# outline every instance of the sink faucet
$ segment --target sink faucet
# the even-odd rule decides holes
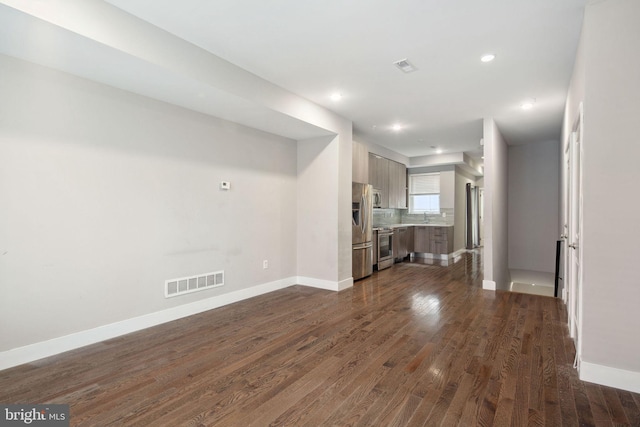
[[[429,219],[426,212],[424,212],[424,221],[425,225],[427,223],[429,223]]]

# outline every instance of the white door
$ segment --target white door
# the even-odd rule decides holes
[[[571,165],[570,149],[574,136],[572,132],[564,150],[565,156],[563,183],[564,194],[563,203],[563,219],[564,221],[561,238],[563,240],[562,255],[562,265],[563,291],[562,295],[563,301],[568,308],[569,304],[571,289],[571,278],[569,272],[569,268],[571,260],[569,251],[570,251],[568,238],[569,236],[569,224],[571,213],[570,209],[571,203],[570,185]],[[569,328],[571,334],[572,332],[572,321],[569,315]]]
[[[478,198],[479,220],[479,246],[484,246],[484,226],[483,222],[484,202],[484,188],[479,188]]]
[[[568,178],[568,233],[566,248],[566,262],[568,277],[567,288],[567,301],[570,335],[574,339],[576,348],[576,362],[579,362],[581,353],[582,290],[582,249],[581,245],[582,227],[582,166],[581,162],[582,154],[582,142],[583,116],[581,103],[578,121],[570,140],[568,162],[569,173]]]

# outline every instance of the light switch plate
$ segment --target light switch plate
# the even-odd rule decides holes
[[[226,181],[221,181],[220,184],[220,189],[225,190],[230,190],[230,182]]]

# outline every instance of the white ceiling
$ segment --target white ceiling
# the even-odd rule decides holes
[[[353,121],[356,137],[379,144],[409,157],[433,154],[432,146],[443,148],[447,152],[479,152],[483,117],[493,117],[510,145],[559,139],[564,105],[575,56],[586,0],[322,0],[214,0],[107,0],[112,4],[162,28],[276,84],[328,108]],[[405,75],[392,64],[407,57],[419,70]],[[535,98],[535,109],[523,112],[519,105],[527,98]],[[497,54],[495,61],[485,64],[478,59],[488,51]],[[330,101],[329,96],[334,90],[344,94],[340,102]],[[405,129],[394,133],[389,126],[399,122]]]
[[[481,152],[482,118],[494,117],[508,143],[516,144],[559,139],[563,110],[579,37],[585,0],[322,0],[105,0],[115,6],[153,24],[279,86],[332,110],[354,122],[355,139],[379,144],[408,157],[434,154],[436,147],[448,152],[466,152],[477,158]],[[73,31],[52,28],[45,22],[29,18],[29,24],[19,24],[27,15],[5,7],[0,9],[3,26],[0,52],[25,59],[190,108],[186,103],[179,100],[181,84],[195,84],[175,79],[168,85],[149,85],[153,67],[145,64],[146,74],[140,74],[141,65],[104,46],[88,50],[86,38],[71,42]],[[24,39],[16,36],[23,28],[41,27],[59,39],[68,52],[64,64],[54,63],[41,52],[25,48]],[[225,103],[218,95],[219,105],[197,105],[192,109],[234,120],[232,108],[223,115]],[[78,52],[92,52],[92,63],[101,65],[90,70],[79,61],[71,61],[74,44]],[[406,74],[397,69],[392,62],[408,58],[419,70]],[[275,122],[270,119],[259,119],[260,111],[253,111],[251,120],[262,120],[264,131]],[[519,106],[527,98],[536,98],[533,110],[522,111]],[[481,63],[479,57],[490,51],[498,56],[492,63]],[[299,123],[291,123],[296,130],[291,136],[303,135],[307,130]],[[344,96],[340,102],[331,101],[329,95],[337,90]],[[399,133],[389,129],[395,122],[404,128]],[[1,0],[22,8],[23,1]],[[163,80],[170,77],[157,70],[156,78]],[[235,99],[238,111],[245,110],[244,104]],[[33,0],[35,11],[43,3]],[[277,128],[287,127],[287,121],[282,121]],[[109,26],[108,19],[99,25]],[[189,94],[198,88],[188,87]]]

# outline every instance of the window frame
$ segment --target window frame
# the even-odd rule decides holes
[[[440,172],[433,172],[429,173],[409,174],[409,186],[408,197],[409,199],[408,214],[438,214],[441,212],[440,203]],[[414,180],[420,179],[420,177],[427,177],[425,176],[433,177],[437,177],[437,192],[433,189],[430,191],[416,192]],[[437,196],[437,209],[415,209],[415,197],[419,197],[422,196]]]

